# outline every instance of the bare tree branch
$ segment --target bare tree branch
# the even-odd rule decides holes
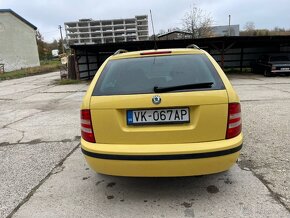
[[[250,21],[249,21],[245,24],[244,29],[244,30],[250,32],[250,31],[254,31],[255,30],[255,26],[254,22]]]
[[[200,8],[197,7],[193,5],[190,9],[185,15],[182,21],[184,31],[186,31],[192,33],[192,38],[196,38],[209,37],[213,36],[212,25],[213,24],[213,20],[211,16]]]

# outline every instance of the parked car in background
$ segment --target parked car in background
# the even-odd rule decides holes
[[[104,174],[123,176],[159,177],[176,176],[186,176],[210,174],[228,170],[236,161],[242,148],[243,138],[241,130],[241,111],[239,99],[228,79],[218,64],[206,51],[196,48],[178,49],[154,50],[118,53],[108,58],[97,72],[84,98],[81,110],[81,148],[89,165],[97,172]]]
[[[265,77],[280,75],[290,75],[290,61],[288,57],[289,56],[283,55],[275,56],[265,55],[264,55],[258,58],[257,61],[252,64],[252,71],[255,73],[262,73]]]

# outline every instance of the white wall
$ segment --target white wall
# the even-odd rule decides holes
[[[228,30],[229,26],[227,25],[223,25],[225,26],[213,26],[212,29],[213,27],[213,32],[215,36],[228,36],[229,28]],[[231,36],[239,36],[239,25],[231,25],[230,32],[231,32]]]
[[[10,71],[29,67],[38,66],[40,65],[38,52],[36,40],[36,35],[35,30],[22,21],[20,20],[10,13],[0,13],[0,64],[4,64],[5,71]]]

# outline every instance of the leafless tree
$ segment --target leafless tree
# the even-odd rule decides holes
[[[248,32],[254,31],[255,30],[255,26],[254,22],[250,21],[246,22],[246,23],[244,27],[244,30]]]
[[[167,32],[163,29],[159,30],[159,31],[157,35],[161,35],[166,33]]]
[[[168,28],[167,32],[180,31],[182,30],[178,27],[170,27],[172,28]]]
[[[209,13],[208,13],[197,7],[193,5],[190,9],[191,10],[187,11],[182,21],[183,25],[183,29],[188,32],[192,33],[192,38],[198,38],[209,37],[213,36],[212,26],[213,22],[213,20]]]
[[[250,21],[245,24],[244,29],[243,31],[240,31],[240,35],[243,36],[266,36],[283,35],[290,35],[290,29],[288,29],[288,30],[282,27],[276,27],[273,29],[260,29],[256,28],[254,22],[253,22]]]

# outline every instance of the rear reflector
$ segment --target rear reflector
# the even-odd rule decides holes
[[[95,140],[92,125],[91,121],[91,117],[90,110],[86,109],[85,110],[81,110],[81,134],[83,139],[89,142],[93,142],[94,144]]]
[[[168,54],[173,52],[169,51],[156,51],[154,52],[144,52],[139,54],[142,55],[153,55],[164,54]]]
[[[226,137],[228,139],[232,138],[240,134],[241,132],[242,127],[241,116],[241,108],[239,103],[231,103],[229,104],[228,113],[228,123]]]

